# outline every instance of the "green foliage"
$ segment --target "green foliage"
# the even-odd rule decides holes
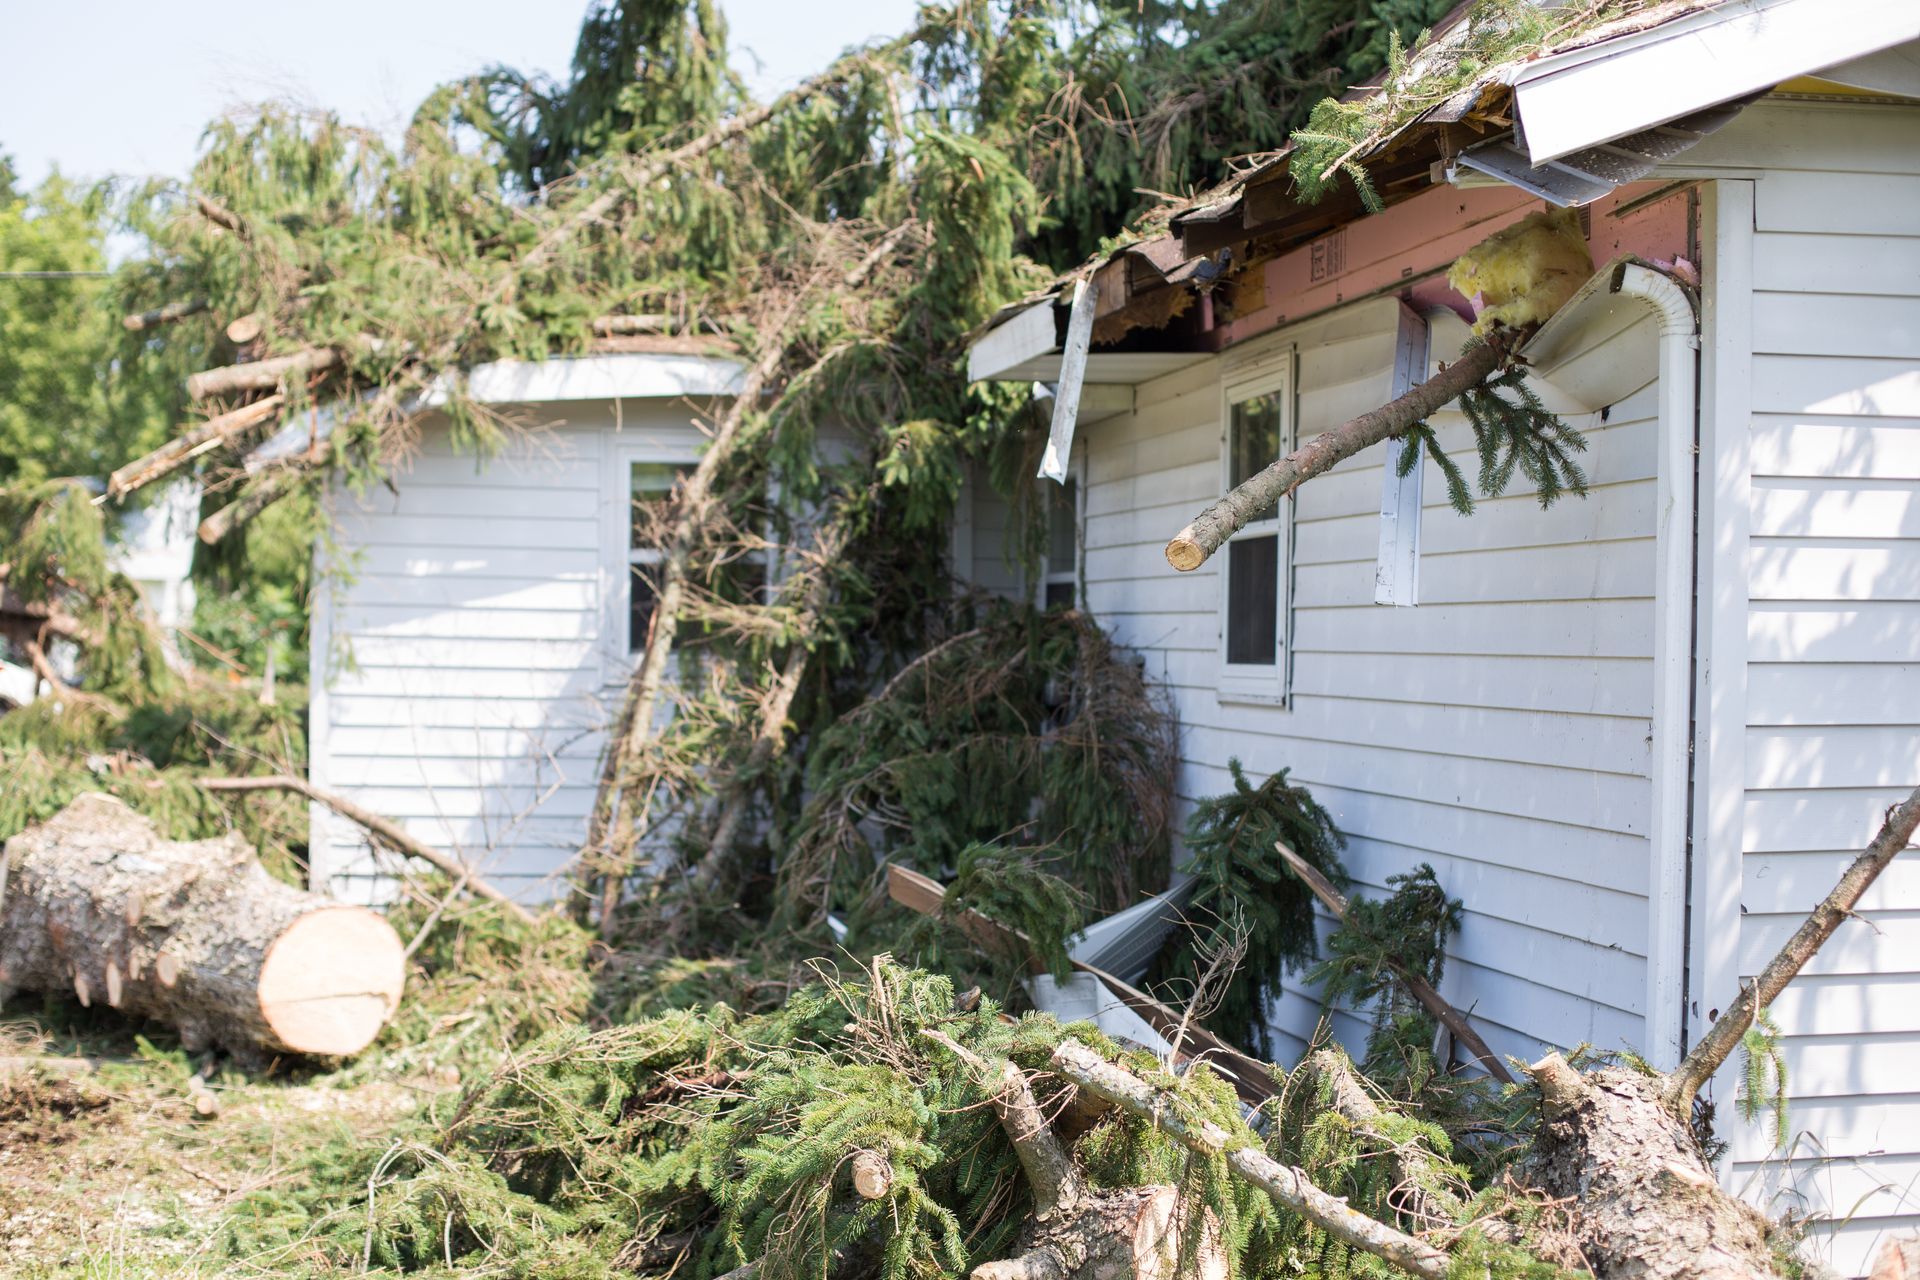
[[[939,878],[987,860],[1045,863],[1048,873],[1005,882],[994,905],[1023,921],[1045,918],[1062,897],[1055,876],[1077,886],[1101,914],[1123,908],[1163,883],[1167,872],[1173,744],[1171,719],[1138,670],[1085,614],[1046,612],[995,603],[980,623],[923,652],[879,692],[820,733],[807,754],[808,803],[792,832],[790,851],[779,867],[784,902],[804,913],[836,907],[855,910],[878,899],[881,864],[892,860]],[[1029,905],[1017,908],[1005,898],[1017,894]],[[1004,853],[984,854],[982,845],[1001,846]]]
[[[1309,203],[1322,199],[1342,174],[1351,180],[1369,209],[1381,205],[1363,165],[1366,155],[1419,115],[1462,92],[1502,66],[1521,63],[1574,40],[1600,26],[1650,8],[1660,0],[1593,0],[1570,17],[1565,8],[1530,0],[1476,0],[1461,20],[1437,40],[1427,28],[1452,5],[1391,4],[1375,6],[1372,29],[1376,43],[1386,37],[1377,85],[1370,94],[1347,102],[1331,95],[1314,104],[1305,127],[1293,132],[1289,169],[1297,190]],[[1402,44],[1415,30],[1420,32],[1407,50]]]
[[[1254,787],[1236,759],[1229,761],[1234,790],[1197,803],[1184,838],[1190,857],[1184,868],[1199,881],[1189,907],[1189,921],[1173,931],[1155,961],[1148,980],[1177,1005],[1194,998],[1213,960],[1245,948],[1203,1022],[1228,1040],[1252,1047],[1261,1057],[1273,1054],[1265,1013],[1267,1004],[1281,993],[1282,973],[1304,967],[1316,954],[1312,895],[1274,849],[1281,841],[1339,886],[1347,880],[1338,856],[1345,843],[1329,815],[1303,786],[1290,784],[1284,768]]]
[[[147,377],[142,363],[126,359],[112,280],[78,276],[42,278],[0,277],[0,479],[0,485],[30,485],[52,477],[100,475],[161,440],[174,400],[166,382]],[[29,195],[15,190],[0,159],[0,269],[10,272],[104,272],[105,244],[111,221],[104,191],[82,189],[55,173]]]
[[[1742,1077],[1738,1105],[1742,1119],[1751,1122],[1765,1115],[1770,1123],[1774,1148],[1784,1150],[1789,1146],[1791,1135],[1788,1069],[1780,1048],[1780,1030],[1766,1008],[1756,1010],[1753,1022],[1741,1037]]]
[[[1567,493],[1585,497],[1589,488],[1585,472],[1572,455],[1586,451],[1586,437],[1547,409],[1527,381],[1523,367],[1512,366],[1463,393],[1459,402],[1473,430],[1480,463],[1478,482],[1482,496],[1495,498],[1505,493],[1517,469],[1533,486],[1540,505],[1546,509]],[[1473,514],[1474,498],[1463,473],[1441,447],[1432,426],[1423,421],[1406,430],[1398,465],[1399,475],[1407,475],[1421,458],[1421,444],[1443,473],[1452,507],[1462,516]]]
[[[1443,977],[1446,944],[1459,929],[1463,905],[1445,894],[1430,865],[1423,863],[1411,872],[1387,877],[1391,892],[1385,900],[1350,898],[1346,923],[1329,938],[1329,957],[1312,973],[1325,1001],[1357,1008],[1372,1005],[1373,1021],[1365,1066],[1370,1074],[1404,1079],[1408,1052],[1433,1043],[1433,1021],[1407,988],[1401,972],[1416,974],[1436,988]]]

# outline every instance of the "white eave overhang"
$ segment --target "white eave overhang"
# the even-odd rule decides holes
[[[1063,348],[1052,297],[1035,302],[1016,312],[975,340],[968,348],[968,381],[1058,382],[1061,371]],[[1125,409],[1111,407],[1120,398],[1116,389],[1125,388],[1126,407],[1132,406],[1131,387],[1208,359],[1206,352],[1107,352],[1092,350],[1086,357],[1084,421]]]
[[[1801,75],[1824,75],[1847,83],[1847,64],[1865,63],[1876,79],[1889,75],[1882,53],[1920,39],[1920,4],[1904,0],[1731,0],[1638,32],[1531,62],[1514,77],[1515,108],[1528,153],[1535,165],[1758,92]]]
[[[475,402],[493,405],[534,405],[589,401],[728,397],[738,393],[745,373],[741,361],[729,357],[681,353],[626,352],[554,357],[544,360],[501,360],[476,365],[462,373],[442,374],[409,408],[429,408],[448,403],[454,378],[464,378],[468,396]],[[280,429],[247,455],[245,465],[251,471],[309,448],[314,441],[329,437],[340,416],[338,404],[326,404],[312,410],[302,409],[284,418]]]

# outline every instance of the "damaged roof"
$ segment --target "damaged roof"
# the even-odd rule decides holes
[[[1382,122],[1347,158],[1365,168],[1382,205],[1392,205],[1471,171],[1470,181],[1502,181],[1560,206],[1582,206],[1654,171],[1729,122],[1754,98],[1786,80],[1813,73],[1875,92],[1920,97],[1920,61],[1906,55],[1920,38],[1920,6],[1886,4],[1883,0],[1665,0],[1586,29],[1570,17],[1567,37],[1485,66],[1461,84],[1462,48],[1485,32],[1487,5],[1464,3],[1438,25],[1394,82],[1349,92],[1348,101],[1374,101],[1385,93],[1415,109],[1381,112]],[[1052,303],[1059,324],[1073,282],[1089,278],[1098,286],[1094,345],[1113,345],[1135,330],[1157,329],[1185,312],[1194,296],[1253,259],[1286,251],[1365,216],[1370,211],[1354,183],[1342,181],[1315,203],[1301,199],[1290,172],[1293,147],[1248,158],[1217,187],[1149,215],[1138,239],[1065,273],[1048,287],[998,311],[973,346],[1014,317]],[[971,377],[997,376],[976,359]]]

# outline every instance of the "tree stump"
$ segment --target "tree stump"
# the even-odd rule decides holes
[[[1765,1216],[1723,1191],[1688,1131],[1663,1104],[1661,1079],[1614,1066],[1583,1077],[1558,1054],[1550,1054],[1529,1069],[1541,1092],[1542,1115],[1529,1165],[1530,1182],[1553,1196],[1569,1200],[1581,1246],[1600,1280],[1761,1280],[1778,1276]]]
[[[52,819],[7,841],[0,879],[0,999],[18,989],[73,992],[85,1006],[99,1000],[120,1011],[172,1024],[190,1052],[219,1045],[245,1057],[280,1051],[325,1055],[351,1055],[368,1045],[396,1007],[406,971],[402,944],[390,925],[375,913],[305,892],[271,878],[238,834],[194,842],[165,841],[148,821],[111,796],[83,794]]]

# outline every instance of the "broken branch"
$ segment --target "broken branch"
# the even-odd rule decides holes
[[[171,473],[200,455],[229,443],[247,430],[272,417],[285,403],[285,395],[276,394],[217,416],[165,444],[143,457],[113,472],[109,479],[107,497],[117,499]]]
[[[1063,1041],[1052,1054],[1052,1067],[1058,1074],[1154,1125],[1184,1147],[1208,1156],[1223,1156],[1232,1172],[1264,1191],[1281,1206],[1315,1223],[1334,1237],[1425,1280],[1447,1280],[1450,1257],[1440,1249],[1363,1214],[1315,1186],[1302,1170],[1278,1162],[1253,1146],[1235,1146],[1233,1135],[1214,1123],[1182,1114],[1174,1097],[1104,1059],[1085,1046],[1071,1039]]]
[[[338,348],[308,348],[288,355],[199,371],[186,378],[186,390],[191,399],[200,400],[252,391],[276,391],[288,377],[329,371],[342,365],[343,357]]]
[[[1481,1063],[1493,1077],[1506,1084],[1515,1083],[1514,1077],[1461,1012],[1442,997],[1424,977],[1396,961],[1389,961],[1390,966],[1411,995],[1454,1035]],[[1276,842],[1276,848],[1289,867],[1344,927],[1349,923],[1348,901],[1318,870],[1282,842]]]
[[[1195,570],[1259,513],[1310,480],[1367,448],[1403,433],[1497,372],[1516,337],[1496,333],[1483,343],[1469,348],[1452,364],[1388,404],[1365,413],[1318,437],[1246,480],[1201,513],[1166,545],[1166,558],[1176,570]]]
[[[1717,1071],[1753,1023],[1757,1011],[1770,1005],[1857,906],[1858,902],[1884,869],[1909,844],[1920,822],[1920,788],[1916,788],[1905,801],[1889,810],[1883,824],[1871,843],[1848,867],[1827,897],[1819,904],[1753,982],[1746,985],[1733,1005],[1719,1018],[1666,1081],[1663,1100],[1676,1115],[1686,1116],[1700,1087]]]
[[[523,923],[532,924],[535,918],[531,912],[477,874],[464,861],[421,842],[391,820],[371,812],[338,795],[323,790],[302,778],[284,774],[246,777],[216,777],[199,779],[199,785],[212,792],[292,791],[322,805],[358,825],[397,852],[419,859],[457,880],[465,879],[468,888],[481,898],[497,903]]]
[[[145,312],[129,314],[123,317],[123,327],[130,332],[138,332],[173,323],[208,310],[210,305],[205,298],[171,302]]]

